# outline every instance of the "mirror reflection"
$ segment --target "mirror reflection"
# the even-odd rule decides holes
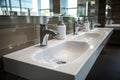
[[[35,1],[31,0],[0,0],[0,15],[14,15],[21,16],[25,16],[32,15],[30,16],[38,15],[38,5],[35,4],[39,3],[37,1],[39,0],[33,0]]]
[[[0,15],[10,15],[25,16],[60,16],[60,15],[73,17],[77,17],[88,16],[89,12],[89,6],[91,5],[91,1],[92,3],[96,1],[92,0],[0,0]]]

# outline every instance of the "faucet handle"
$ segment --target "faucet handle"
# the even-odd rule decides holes
[[[41,30],[47,30],[47,24],[40,24]]]
[[[53,37],[54,36],[55,36],[59,34],[56,30],[50,29],[48,30],[54,33]]]

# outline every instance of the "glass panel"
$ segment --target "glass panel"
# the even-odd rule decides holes
[[[19,0],[11,0],[11,6],[14,7],[20,7]]]
[[[41,9],[50,9],[50,4],[49,0],[41,0]]]
[[[41,10],[41,15],[44,16],[50,16],[50,10]]]
[[[50,16],[50,0],[41,0],[41,11],[40,9],[41,16]]]
[[[26,16],[28,15],[28,9],[24,8],[20,9],[23,11],[19,13],[21,14],[19,15]]]
[[[14,11],[19,12],[20,10],[20,8],[14,8],[13,6],[12,11]]]
[[[74,17],[78,16],[77,15],[77,9],[68,9],[68,15]]]
[[[0,15],[3,15],[2,10],[0,7]]]
[[[12,7],[12,11],[10,11],[10,15],[20,15],[20,8],[18,8]]]
[[[68,8],[77,8],[77,0],[68,0]]]
[[[82,7],[82,5],[79,9],[79,13],[78,11],[79,15],[80,16],[85,16],[85,7]]]
[[[68,0],[68,8],[67,12],[68,16],[76,17],[77,15],[77,0]]]
[[[32,5],[31,16],[38,16],[39,15],[38,12],[38,0],[34,0],[33,2],[32,0]]]

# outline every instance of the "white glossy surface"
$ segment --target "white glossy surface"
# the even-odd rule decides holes
[[[82,35],[75,38],[74,40],[83,41],[89,43],[89,41],[98,40],[98,37],[99,39],[101,35],[99,33],[91,32],[93,33],[88,32],[90,33],[86,33]]]
[[[105,35],[109,33],[109,29],[107,28],[97,28],[99,29],[94,29],[93,31],[102,35],[104,35],[105,33]]]
[[[84,42],[70,41],[64,41],[66,42],[62,43],[61,44],[45,50],[41,52],[34,53],[32,56],[32,59],[38,62],[47,64],[53,67],[57,67],[57,66],[65,64],[65,65],[77,59],[89,49],[89,47],[88,43]]]
[[[59,78],[60,79],[61,77],[61,80],[84,80],[88,73],[98,56],[108,39],[111,34],[113,29],[111,28],[97,28],[89,32],[79,32],[79,34],[77,35],[75,35],[71,34],[66,36],[68,37],[64,40],[50,40],[47,47],[41,48],[40,49],[39,44],[33,46],[28,48],[11,53],[4,56],[4,69],[9,72],[20,76],[25,77],[31,80],[41,80],[39,79],[46,80],[55,80]],[[70,63],[63,65],[55,67],[50,66],[50,64],[42,63],[41,64],[41,59],[47,60],[45,61],[48,62],[55,56],[56,57],[60,57],[60,59],[64,59]],[[47,58],[44,58],[40,55],[44,54]],[[67,55],[66,53],[66,49],[68,54],[69,53],[71,55]],[[42,77],[46,75],[48,76],[46,77]],[[55,46],[59,46],[60,47],[55,47]],[[60,53],[57,52],[59,51]],[[34,56],[34,61],[33,59]],[[70,58],[65,58],[68,57]],[[72,50],[73,48],[73,52]],[[40,57],[42,58],[39,58]]]
[[[116,30],[120,30],[120,24],[106,24],[105,27],[108,28],[114,28]]]
[[[109,27],[120,27],[120,24],[107,24],[104,26]]]

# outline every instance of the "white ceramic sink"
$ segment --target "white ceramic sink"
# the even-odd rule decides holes
[[[67,41],[63,43],[61,43],[61,44],[48,49],[44,51],[35,53],[32,57],[32,59],[41,63],[45,63],[50,65],[51,66],[55,67],[61,64],[66,64],[71,62],[75,60],[80,57],[80,56],[86,52],[89,47],[88,43],[84,42],[72,41]]]
[[[98,33],[84,33],[86,34],[82,35],[82,37],[91,38],[96,38],[100,37],[100,34]]]
[[[109,29],[105,28],[105,29],[100,28],[98,29],[94,29],[94,32],[104,34],[104,35],[109,33]]]
[[[101,35],[99,33],[95,33],[91,32],[93,33],[86,33],[75,38],[75,40],[77,40],[87,42],[97,40]]]
[[[20,76],[29,80],[85,80],[85,79],[96,60],[102,50],[107,42],[113,31],[113,29],[109,28],[96,28],[89,32],[79,32],[82,34],[75,35],[71,34],[66,36],[67,39],[63,40],[56,40],[54,39],[49,41],[48,43],[49,43],[47,47],[40,48],[38,44],[19,51],[16,51],[10,54],[5,55],[3,56],[4,70],[10,73]]]

